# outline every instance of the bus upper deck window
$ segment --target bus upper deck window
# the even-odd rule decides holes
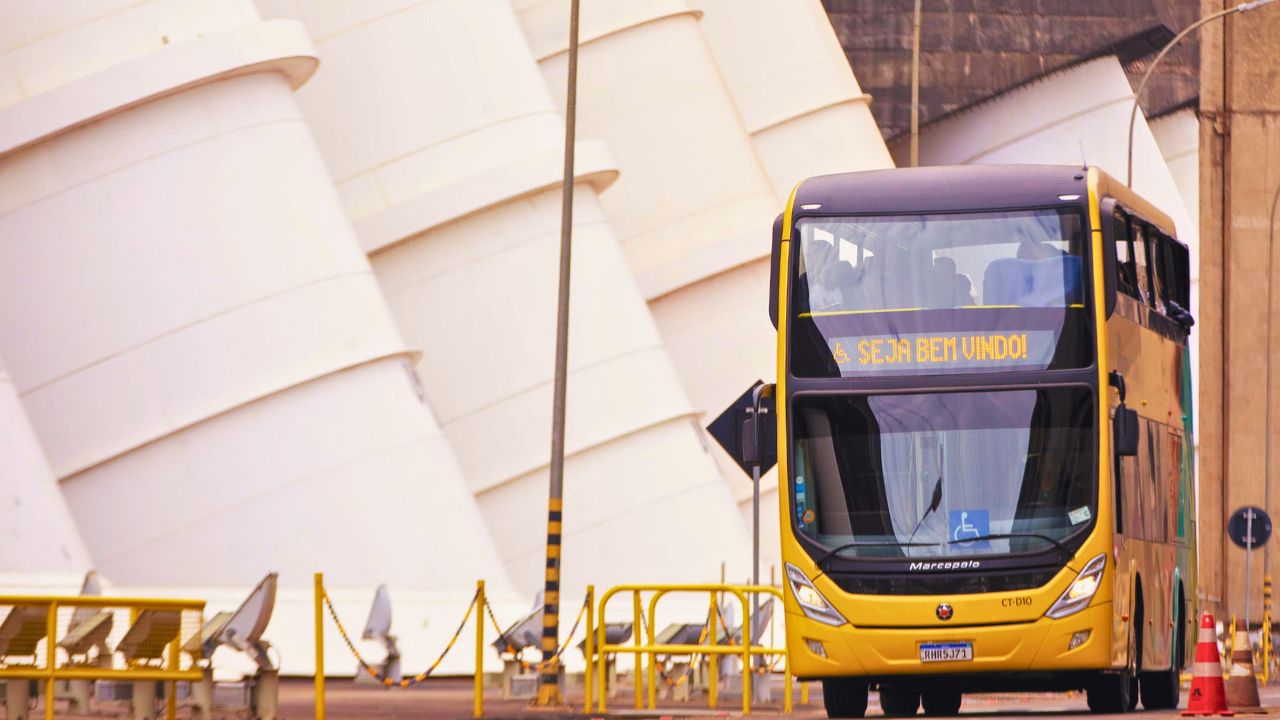
[[[1145,225],[1135,220],[1130,220],[1129,226],[1130,230],[1133,265],[1136,272],[1136,288],[1139,294],[1136,296],[1145,303],[1149,304],[1151,295],[1149,269],[1149,261],[1147,253],[1147,238],[1148,230]]]
[[[1118,213],[1114,220],[1116,233],[1117,277],[1117,286],[1120,291],[1135,298],[1139,298],[1138,277],[1134,256],[1130,224],[1125,216]]]
[[[1166,243],[1170,242],[1164,234],[1152,229],[1149,233],[1149,257],[1153,260],[1150,264],[1151,286],[1150,303],[1158,312],[1165,313],[1165,304],[1166,290],[1168,284],[1165,277],[1167,248]]]

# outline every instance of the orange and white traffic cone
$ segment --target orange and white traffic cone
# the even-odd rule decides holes
[[[1226,685],[1226,700],[1228,705],[1237,712],[1252,714],[1265,714],[1266,710],[1261,705],[1253,665],[1251,644],[1246,630],[1240,629],[1236,632],[1231,655],[1231,667]]]
[[[1206,612],[1202,615],[1193,669],[1193,676],[1187,708],[1181,715],[1187,716],[1206,715],[1230,716],[1235,714],[1228,709],[1225,699],[1225,690],[1222,675],[1221,659],[1218,651],[1214,620],[1212,615]]]

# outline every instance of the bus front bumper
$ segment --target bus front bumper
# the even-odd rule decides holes
[[[1044,671],[1099,670],[1112,668],[1111,627],[1113,622],[1112,605],[1107,601],[1058,620],[1043,617],[1032,622],[972,626],[899,628],[843,626],[833,627],[790,612],[786,615],[788,652],[793,674],[801,679],[840,676],[868,676],[1004,673]],[[920,647],[923,643],[972,642],[973,660],[944,662],[921,662]],[[1087,632],[1087,638],[1070,649],[1073,636]]]

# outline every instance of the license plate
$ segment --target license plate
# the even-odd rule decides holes
[[[919,647],[919,654],[921,662],[941,662],[972,661],[973,657],[972,642],[952,642],[950,643],[922,643]]]

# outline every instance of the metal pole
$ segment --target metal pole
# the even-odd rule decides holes
[[[482,718],[484,712],[483,687],[484,613],[486,609],[487,599],[485,589],[485,581],[482,579],[477,581],[477,588],[474,603],[474,614],[476,626],[475,633],[475,660],[473,684],[473,718]]]
[[[1253,0],[1213,13],[1198,20],[1180,32],[1168,43],[1159,52],[1149,65],[1140,82],[1135,93],[1128,130],[1128,153],[1126,185],[1132,188],[1133,178],[1133,135],[1140,98],[1155,68],[1169,51],[1189,34],[1206,23],[1236,12],[1243,13],[1273,2],[1275,0]]]
[[[1272,513],[1273,453],[1273,444],[1274,430],[1272,422],[1273,381],[1272,376],[1272,353],[1266,353],[1266,420],[1265,425],[1266,431],[1264,481],[1264,498],[1263,509],[1268,513]],[[1267,285],[1267,324],[1266,347],[1271,348],[1274,321],[1273,314],[1274,285],[1273,278],[1273,265],[1277,210],[1280,205],[1280,184],[1273,195],[1270,208],[1266,259]],[[1272,570],[1270,547],[1269,543],[1264,546],[1264,576],[1269,577]]]
[[[55,689],[57,646],[57,616],[58,606],[57,602],[51,602],[48,607],[46,619],[46,668],[48,675],[44,684],[44,690],[45,716],[46,720],[53,720],[55,716]],[[17,709],[8,709],[7,713],[17,714]],[[12,680],[8,682],[25,682],[25,680]]]
[[[595,666],[595,610],[594,605],[595,601],[594,586],[589,584],[586,589],[586,627],[584,651],[586,662],[584,670],[584,713],[590,713],[592,709],[593,694],[594,686],[593,670]]]
[[[314,605],[315,639],[314,711],[315,720],[325,720],[325,692],[324,659],[323,618],[323,604],[324,590],[322,573],[314,573]]]
[[[1245,510],[1246,526],[1246,533],[1245,537],[1246,547],[1246,579],[1244,596],[1245,604],[1245,630],[1247,635],[1250,625],[1251,587],[1251,564],[1253,541],[1252,529],[1254,513],[1252,509]]]
[[[570,9],[568,67],[564,157],[562,189],[561,243],[560,248],[552,427],[544,597],[544,623],[542,641],[542,665],[536,705],[542,706],[563,704],[559,688],[559,664],[556,658],[558,646],[563,484],[571,257],[574,175],[574,157],[579,21],[579,0],[572,0]]]
[[[913,24],[912,78],[911,95],[910,159],[911,167],[918,167],[919,111],[919,82],[920,60],[920,39],[922,15],[922,0],[915,0]]]

